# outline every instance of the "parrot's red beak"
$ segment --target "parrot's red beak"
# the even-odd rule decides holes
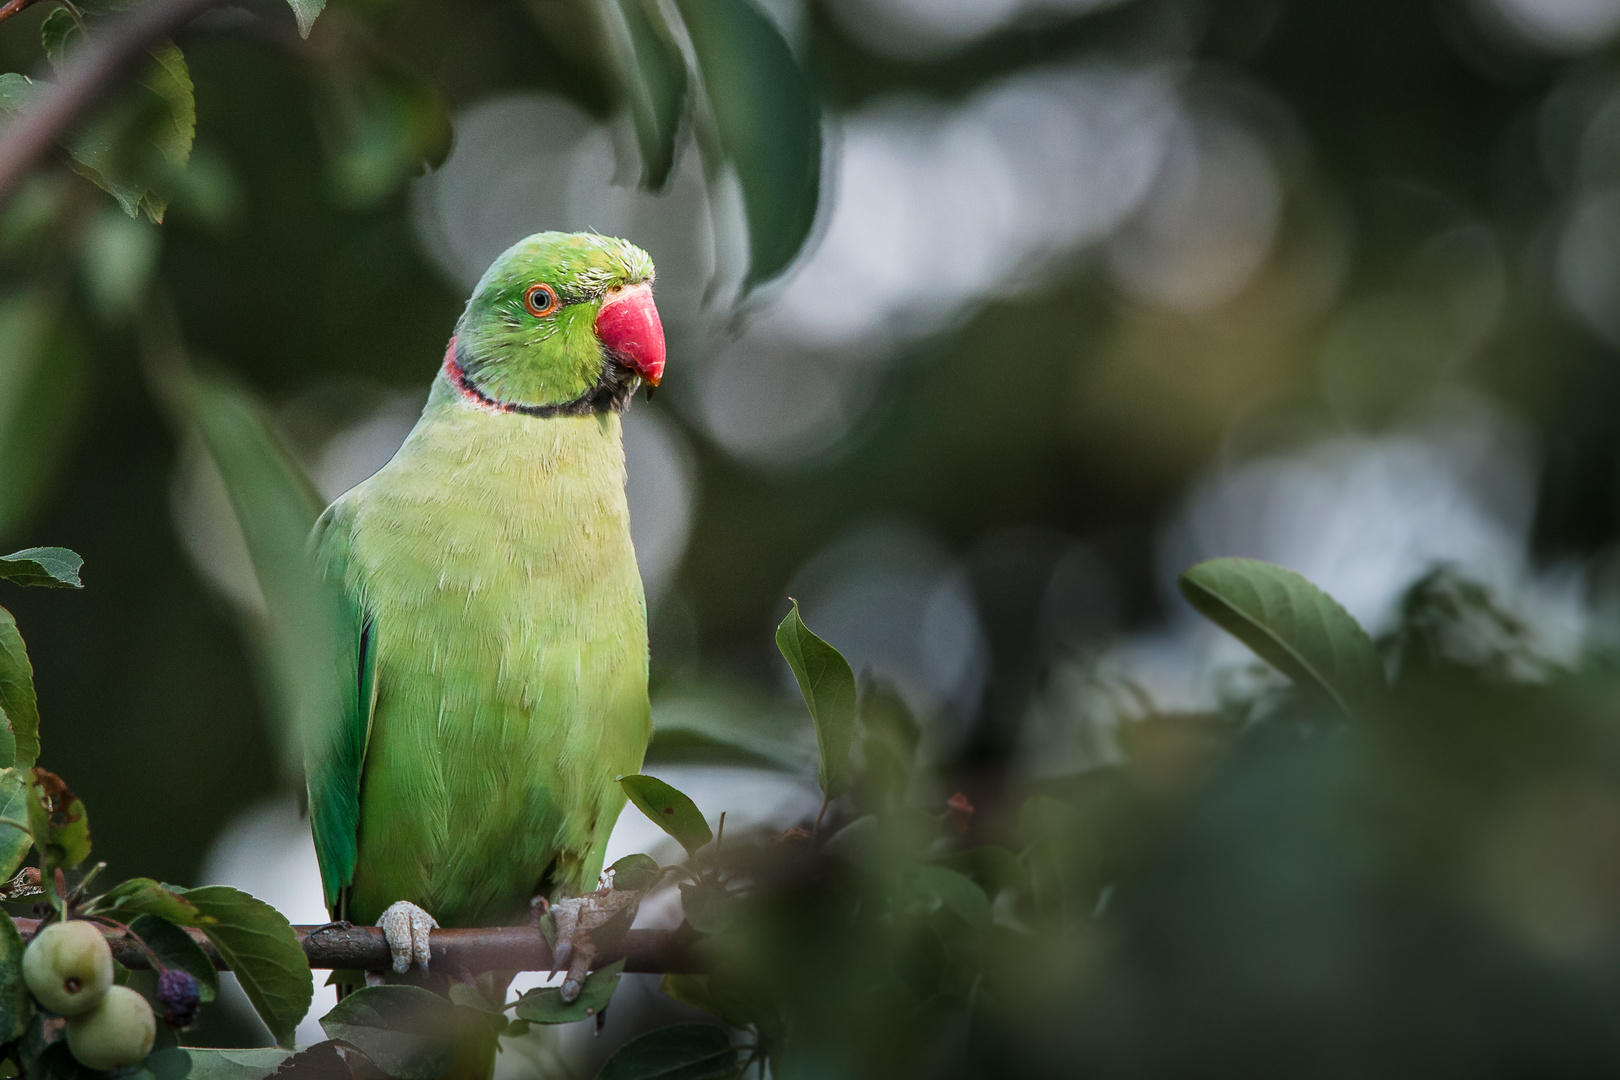
[[[604,300],[595,323],[595,332],[602,343],[614,354],[615,358],[636,372],[652,387],[659,385],[665,365],[665,341],[659,314],[653,300],[651,285],[643,283],[614,290]]]

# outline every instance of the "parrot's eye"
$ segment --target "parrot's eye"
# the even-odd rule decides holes
[[[557,311],[560,305],[556,292],[550,285],[538,284],[528,288],[524,298],[525,305],[529,313],[537,317],[549,316]]]

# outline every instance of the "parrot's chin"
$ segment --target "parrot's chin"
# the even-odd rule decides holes
[[[614,290],[604,298],[595,323],[597,337],[617,362],[634,372],[652,389],[660,384],[665,364],[665,341],[659,314],[654,302],[650,284],[643,283]]]

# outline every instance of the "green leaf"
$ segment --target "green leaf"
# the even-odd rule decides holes
[[[48,87],[48,83],[38,82],[18,73],[0,73],[0,109],[13,114],[20,112],[30,106],[38,94]]]
[[[87,904],[87,913],[108,915],[126,923],[142,915],[153,915],[181,926],[199,927],[206,921],[201,911],[180,892],[149,878],[135,878],[126,880]]]
[[[152,187],[154,183],[164,183],[186,167],[194,141],[196,116],[193,85],[182,53],[172,42],[164,41],[149,48],[151,63],[136,85],[69,145],[70,167],[113,196],[132,218],[143,212],[154,222],[162,222],[167,206],[167,196]]]
[[[381,63],[371,56],[356,56],[347,63],[327,65],[321,86],[325,100],[319,115],[330,181],[336,198],[349,207],[371,207],[392,194],[402,183],[441,164],[448,154],[452,136],[448,107],[434,86],[406,67]]]
[[[601,1013],[608,1005],[619,983],[625,961],[621,960],[592,972],[586,977],[578,997],[571,1003],[563,1003],[559,987],[544,987],[526,992],[519,1000],[515,1010],[517,1018],[536,1024],[556,1024],[578,1021]]]
[[[794,260],[814,225],[819,194],[822,148],[820,110],[809,84],[773,22],[750,0],[675,0],[690,37],[702,76],[721,148],[734,165],[743,190],[750,240],[749,285],[756,285],[777,275]]]
[[[9,724],[14,741],[14,765],[24,768],[31,767],[39,755],[39,723],[32,668],[23,639],[10,612],[0,607],[0,710]]]
[[[628,1042],[613,1054],[598,1073],[596,1080],[714,1080],[731,1075],[737,1068],[736,1051],[724,1029],[707,1024],[687,1023],[657,1029]]]
[[[35,1011],[33,1001],[23,977],[21,964],[24,946],[15,924],[11,918],[0,915],[0,1044],[20,1038],[27,1029]]]
[[[280,1045],[291,1048],[295,1027],[307,1012],[313,998],[313,980],[306,955],[286,918],[273,907],[239,890],[223,886],[208,886],[186,890],[181,895],[202,914],[202,929],[229,966],[258,1013]]]
[[[849,759],[855,724],[857,696],[853,672],[841,653],[810,631],[803,623],[797,600],[776,631],[776,644],[792,670],[814,723],[821,755],[817,778],[827,799],[837,798],[848,788],[850,778]]]
[[[29,818],[28,772],[14,767],[0,770],[0,816],[14,822],[27,822]],[[15,875],[33,846],[32,833],[23,831],[10,825],[0,825],[0,880],[8,880]]]
[[[634,125],[643,166],[642,185],[650,190],[659,191],[667,180],[675,160],[676,141],[688,90],[688,75],[685,60],[656,0],[617,0],[628,31],[633,59],[621,76]]]
[[[971,927],[978,929],[989,925],[992,913],[990,901],[983,890],[967,876],[942,866],[926,865],[918,868],[916,882],[919,889],[938,898],[944,906]]]
[[[89,354],[80,325],[84,320],[77,312],[69,313],[62,284],[41,280],[0,299],[0,383],[8,388],[0,398],[0,525],[0,534],[15,535],[51,488],[52,472],[79,433],[76,421],[86,401],[89,382]],[[73,198],[59,182],[41,176],[38,180],[57,192],[58,201]],[[60,235],[49,221],[40,224],[41,234]],[[9,216],[15,215],[22,205],[14,200]]]
[[[142,915],[129,924],[131,931],[152,951],[163,966],[188,972],[197,982],[201,1000],[205,1002],[214,1001],[218,991],[218,974],[208,956],[187,931],[163,918],[153,915]]]
[[[354,1045],[384,1072],[400,1080],[431,1080],[447,1071],[456,1057],[451,1010],[445,1001],[426,989],[405,985],[384,985],[362,988],[347,996],[319,1022],[329,1037]]]
[[[713,839],[713,833],[700,811],[688,797],[663,781],[643,774],[620,777],[619,784],[631,801],[664,831],[682,844],[689,854],[693,854]]]
[[[660,988],[665,994],[675,1000],[707,1012],[719,1019],[723,1019],[720,1005],[716,1002],[710,988],[708,975],[676,973],[667,973],[661,979]]]
[[[87,813],[82,802],[54,773],[36,767],[30,780],[28,792],[28,820],[32,830],[34,846],[42,853],[45,873],[55,868],[76,866],[91,853],[91,839]]]
[[[82,33],[77,22],[65,8],[57,8],[48,14],[41,24],[41,42],[47,58],[53,68],[60,68],[69,49],[76,44],[75,39],[82,39]]]
[[[287,0],[295,16],[301,37],[307,39],[317,18],[323,11],[326,0]]]
[[[615,890],[636,891],[644,892],[651,888],[662,876],[662,872],[656,860],[647,855],[638,853],[626,856],[617,861],[609,868],[613,874],[613,886]]]
[[[82,558],[70,549],[55,547],[36,547],[22,550],[0,558],[0,578],[8,579],[21,585],[82,589],[80,573],[83,563]]]
[[[695,929],[704,933],[719,933],[728,927],[735,918],[737,903],[735,896],[719,882],[702,881],[695,883],[682,883],[679,887],[683,911],[687,922]]]
[[[1218,558],[1202,562],[1185,571],[1179,580],[1182,593],[1195,608],[1251,648],[1255,653],[1304,688],[1324,693],[1348,715],[1385,687],[1381,661],[1368,633],[1333,599],[1297,573],[1255,559]]]
[[[176,1074],[188,1080],[261,1080],[272,1075],[292,1058],[293,1054],[288,1050],[272,1048],[236,1049],[204,1049],[187,1047],[161,1052],[166,1055],[174,1054],[183,1055],[187,1058],[185,1070]],[[161,1077],[168,1070],[154,1067],[152,1071]],[[149,1065],[159,1065],[149,1058]]]

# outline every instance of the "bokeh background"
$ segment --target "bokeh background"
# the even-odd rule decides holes
[[[740,203],[708,180],[687,132],[663,192],[640,191],[628,122],[554,6],[485,0],[336,0],[304,45],[284,4],[262,0],[215,10],[180,36],[197,89],[196,175],[161,227],[133,219],[60,169],[7,210],[0,337],[0,543],[69,545],[85,556],[85,591],[8,594],[37,669],[45,754],[92,808],[97,853],[119,874],[242,884],[302,921],[320,920],[311,852],[241,630],[261,599],[217,473],[169,424],[147,388],[128,311],[157,281],[191,352],[261,394],[323,495],[333,497],[383,464],[410,428],[469,286],[505,245],[537,229],[591,229],[627,237],[653,253],[670,358],[665,386],[626,417],[631,512],[651,611],[655,721],[666,731],[718,725],[814,750],[771,631],[796,596],[807,623],[862,668],[894,680],[921,717],[942,788],[990,801],[1005,785],[1106,763],[1118,748],[1072,716],[1128,687],[1159,710],[1202,710],[1253,674],[1246,651],[1197,619],[1174,592],[1178,571],[1207,555],[1253,555],[1305,572],[1375,632],[1390,628],[1405,590],[1440,562],[1487,584],[1555,663],[1620,632],[1612,554],[1620,512],[1620,0],[770,0],[765,5],[825,110],[821,201],[810,242],[789,272],[747,295]],[[322,49],[343,34],[423,75],[442,100],[454,137],[442,167],[398,183],[337,152]],[[683,764],[670,755],[652,766],[710,809],[788,826],[816,810],[814,781]],[[41,72],[40,5],[0,26],[0,67]],[[46,248],[27,242],[30,212],[72,222]],[[653,846],[657,834],[626,819],[616,852]]]

